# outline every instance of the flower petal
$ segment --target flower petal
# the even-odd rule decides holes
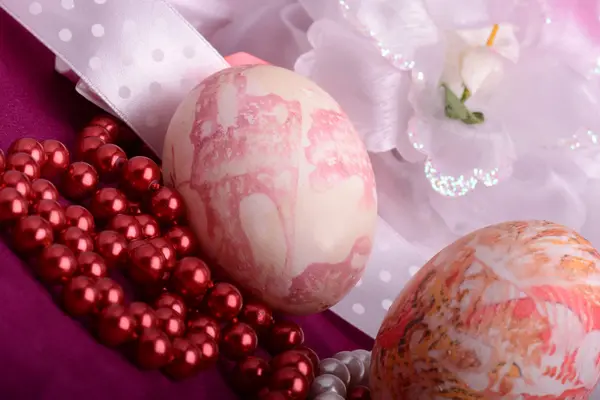
[[[554,9],[550,17],[548,17],[548,23],[544,26],[542,46],[554,52],[579,73],[584,77],[588,78],[600,75],[600,42],[593,36],[582,22],[582,18],[576,13],[576,9],[563,7],[560,9]]]
[[[486,115],[486,121],[479,125],[466,125],[459,121],[449,121],[439,122],[431,126],[435,133],[435,139],[429,157],[431,167],[427,174],[435,189],[449,196],[464,194],[474,186],[471,182],[475,179],[487,186],[493,186],[512,174],[512,164],[516,158],[512,140],[501,124],[492,121],[490,117]],[[452,190],[435,183],[442,177],[446,177],[440,183],[447,181],[452,177],[466,181],[464,190],[459,187]]]
[[[488,84],[498,76],[502,76],[506,62],[503,60],[501,55],[485,47],[480,47],[467,52],[462,59],[461,80],[473,95]]]
[[[435,23],[441,27],[448,30],[461,29],[468,29],[491,25],[499,21],[493,19],[489,9],[489,0],[455,0],[451,2],[444,0],[424,0],[427,9]]]
[[[542,46],[561,53],[563,60],[585,77],[600,76],[600,32],[600,23],[598,19],[598,13],[600,9],[597,4],[586,0],[570,0],[568,1],[554,1],[554,6],[548,9],[541,42]]]
[[[455,0],[451,1],[443,0],[424,0],[428,11],[432,18],[438,26],[446,30],[469,29],[488,27],[494,24],[504,23],[513,21],[516,15],[522,12],[522,1],[518,0]]]
[[[407,98],[410,81],[410,75],[393,67],[390,63],[379,55],[368,39],[350,29],[330,20],[322,20],[314,23],[309,30],[308,37],[314,50],[298,58],[295,67],[296,71],[312,79],[335,98],[350,117],[369,151],[378,152],[395,148],[398,132],[405,132],[411,110]]]
[[[515,152],[511,138],[501,122],[493,112],[485,113],[485,123],[470,125],[445,117],[443,96],[439,89],[432,85],[419,87],[415,84],[411,96],[411,101],[415,110],[415,115],[409,123],[408,136],[414,150],[427,155],[428,159],[425,165],[425,173],[435,190],[446,196],[461,196],[474,189],[478,181],[482,181],[486,186],[493,186],[501,179],[510,174],[510,166],[515,158]],[[403,156],[408,153],[407,159],[414,158],[406,148],[399,149]]]
[[[500,185],[489,188],[478,188],[460,200],[447,198],[437,195],[430,195],[431,205],[441,216],[454,234],[462,235],[485,226],[511,220],[528,220],[533,219],[548,220],[566,225],[578,230],[586,220],[586,208],[579,196],[581,171],[577,174],[573,169],[567,174],[557,173],[549,163],[547,158],[531,155],[515,162],[513,175]]]
[[[528,49],[522,56],[518,64],[506,67],[502,82],[494,93],[493,97],[486,102],[485,107],[494,111],[502,120],[521,153],[526,152],[533,148],[554,147],[560,142],[570,138],[582,129],[589,129],[591,124],[600,127],[594,120],[597,114],[598,98],[590,86],[590,82],[584,79],[561,60],[560,55],[543,49]],[[473,98],[474,103],[478,99]]]
[[[435,44],[440,40],[438,28],[430,17],[423,0],[341,0],[347,20],[361,32],[372,39],[382,55],[390,60],[397,67],[401,69],[409,69],[413,67],[415,62],[417,49]]]

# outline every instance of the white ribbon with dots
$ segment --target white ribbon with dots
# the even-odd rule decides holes
[[[211,74],[228,67],[227,62],[199,33],[164,0],[0,0],[0,5],[65,62],[81,79],[77,89],[89,99],[122,119],[152,148],[161,156],[164,135],[174,111],[186,94],[196,85]]]

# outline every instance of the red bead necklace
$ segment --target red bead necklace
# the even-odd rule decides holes
[[[127,350],[140,368],[161,370],[173,380],[185,379],[213,366],[221,357],[235,364],[229,375],[234,389],[245,398],[272,399],[306,399],[320,360],[313,350],[302,345],[304,338],[303,330],[294,322],[274,319],[271,310],[259,302],[244,298],[236,286],[228,282],[212,280],[211,268],[198,256],[199,248],[195,236],[185,222],[185,204],[177,190],[162,185],[160,167],[150,157],[138,156],[127,159],[126,153],[117,143],[131,142],[132,134],[110,116],[95,117],[80,133],[73,163],[66,147],[57,140],[36,141],[30,138],[19,139],[12,143],[5,156],[0,149],[0,223],[9,230],[13,249],[29,261],[39,280],[59,293],[60,302],[65,312],[86,322],[97,339],[106,346]],[[126,291],[119,282],[123,277],[146,302],[127,302]],[[254,354],[260,344],[258,339],[274,357],[270,362]],[[72,204],[61,203],[60,193]]]

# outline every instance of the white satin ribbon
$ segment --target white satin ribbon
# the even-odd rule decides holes
[[[162,154],[163,139],[170,120],[176,108],[187,93],[208,76],[229,66],[223,57],[182,17],[165,0],[0,0],[0,5],[65,62],[81,79],[78,89],[85,97],[124,120],[158,155]]]

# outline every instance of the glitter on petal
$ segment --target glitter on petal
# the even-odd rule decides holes
[[[395,53],[383,43],[376,38],[376,34],[371,30],[370,30],[361,23],[356,21],[356,25],[363,35],[364,34],[373,40],[381,55],[383,57],[389,61],[397,68],[404,71],[408,71],[414,69],[415,63],[413,60],[407,60],[404,55]],[[337,0],[344,16],[348,19],[349,12],[351,8],[345,0]]]
[[[467,177],[462,175],[457,177],[453,176],[440,174],[433,165],[431,160],[429,158],[425,163],[424,170],[426,177],[430,182],[433,189],[437,192],[446,197],[460,197],[465,195],[477,187],[478,180],[475,176]]]

